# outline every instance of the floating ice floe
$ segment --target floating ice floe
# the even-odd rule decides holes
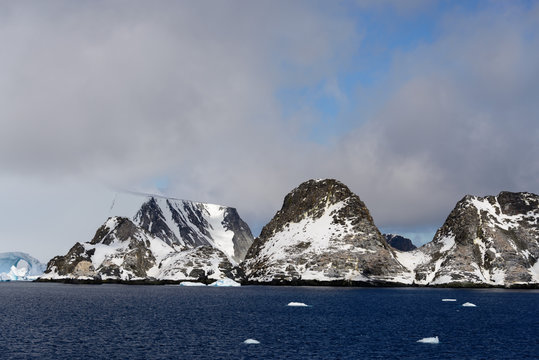
[[[445,298],[441,300],[444,302],[455,302],[458,300],[449,298]]]
[[[423,338],[417,341],[417,342],[422,343],[437,344],[439,343],[439,339],[438,336],[434,336],[436,337],[431,337]]]
[[[214,282],[208,285],[208,286],[221,287],[237,287],[241,286],[241,284],[231,279],[225,278],[227,279],[221,279]]]
[[[298,302],[291,302],[287,304],[287,306],[294,307],[308,307],[310,306],[304,303]]]
[[[242,343],[247,344],[259,344],[261,343],[257,340],[249,338],[250,339],[247,339]]]
[[[467,302],[461,305],[464,307],[475,307],[478,306],[474,304],[469,302]]]
[[[206,284],[198,282],[195,282],[185,281],[178,284],[181,286],[193,287],[197,287],[206,286]]]

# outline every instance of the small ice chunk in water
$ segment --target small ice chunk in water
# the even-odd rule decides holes
[[[437,344],[439,343],[439,339],[438,336],[434,336],[436,337],[431,337],[423,338],[417,341],[417,342],[422,343]]]
[[[441,300],[444,302],[455,302],[458,300],[449,298],[445,298]]]
[[[257,340],[249,338],[250,339],[247,339],[242,343],[247,344],[259,344],[261,343]]]
[[[219,287],[237,287],[241,286],[241,284],[231,279],[227,278],[223,279],[221,279],[214,282],[208,285],[208,286]]]
[[[291,302],[287,304],[287,306],[296,307],[308,307],[310,306],[304,303],[298,302]]]
[[[206,284],[198,282],[182,281],[184,282],[180,282],[179,286],[195,287],[206,286]]]
[[[468,302],[465,303],[461,305],[464,307],[476,307],[476,305],[472,303]]]

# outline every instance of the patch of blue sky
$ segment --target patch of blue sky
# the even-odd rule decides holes
[[[155,188],[161,192],[161,193],[165,194],[170,185],[170,178],[167,176],[163,175],[163,176],[153,178],[150,180],[151,186]]]
[[[361,88],[363,94],[388,82],[396,55],[412,51],[420,46],[435,43],[444,27],[440,25],[446,22],[452,12],[473,14],[487,7],[496,6],[489,2],[475,0],[463,1],[445,1],[429,2],[423,7],[414,12],[384,11],[369,10],[351,5],[345,5],[345,16],[350,17],[355,21],[358,33],[362,35],[362,39],[351,52],[352,56],[343,65],[337,73],[328,74],[328,78],[311,83],[307,82],[301,87],[283,87],[277,91],[276,96],[281,105],[282,115],[285,120],[294,118],[298,113],[308,113],[311,119],[302,122],[300,134],[303,139],[321,144],[330,144],[335,138],[345,134],[365,121],[360,104],[368,104],[369,101],[358,101],[357,94]],[[330,80],[337,85],[340,98],[325,89]],[[289,64],[282,64],[286,71],[302,71]],[[522,0],[523,6],[531,6],[530,1]]]
[[[332,139],[346,133],[352,126],[339,115],[346,110],[346,104],[334,94],[328,92],[326,88],[328,85],[326,81],[322,81],[314,86],[299,88],[291,88],[281,89],[276,95],[282,106],[282,114],[284,119],[288,119],[295,116],[297,113],[308,109],[309,113],[309,121],[300,124],[301,128],[299,132],[303,139],[321,144],[326,144]]]

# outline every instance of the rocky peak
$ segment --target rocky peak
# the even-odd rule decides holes
[[[283,229],[286,224],[291,222],[296,223],[306,218],[319,219],[325,212],[327,208],[340,202],[347,202],[346,206],[340,209],[334,216],[335,221],[342,221],[343,218],[353,218],[352,221],[364,217],[372,221],[370,214],[364,203],[345,185],[334,179],[327,179],[323,180],[310,180],[303,183],[286,195],[281,209],[275,215],[271,222],[264,227],[259,238],[266,238]]]
[[[226,208],[222,224],[226,230],[231,231],[234,233],[232,241],[234,245],[234,253],[232,259],[239,263],[244,259],[249,249],[253,242],[253,236],[249,227],[241,218],[235,208]]]
[[[467,195],[459,201],[435,236],[434,241],[444,236],[455,236],[455,241],[459,244],[468,244],[474,241],[474,239],[481,236],[481,228],[486,226],[492,229],[497,229],[505,231],[510,231],[522,227],[532,230],[537,229],[539,214],[539,196],[529,193],[523,192],[519,193],[507,192],[502,192],[497,196],[487,196],[483,197]]]
[[[516,216],[514,215],[533,213],[537,214],[539,211],[539,197],[536,195],[531,193],[525,192],[516,193],[512,192],[500,192],[496,199],[500,206],[500,210],[505,214],[511,216]]]
[[[277,279],[292,281],[316,279],[326,281],[362,281],[370,277],[383,280],[390,274],[404,269],[395,259],[393,252],[375,225],[369,212],[364,203],[342,183],[333,179],[310,180],[303,183],[286,195],[282,207],[262,230],[260,237],[256,239],[246,256],[244,266],[251,281],[271,282]]]
[[[155,236],[158,237],[170,245],[175,244],[180,244],[180,240],[176,236],[174,232],[169,227],[163,212],[154,197],[150,197],[141,207],[134,217],[134,221],[142,228],[148,231]]]
[[[97,231],[93,238],[89,243],[93,245],[98,244],[109,245],[116,240],[123,242],[135,238],[137,233],[138,233],[142,230],[135,225],[132,221],[124,217],[110,217]]]

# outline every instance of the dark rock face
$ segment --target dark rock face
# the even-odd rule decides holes
[[[218,247],[224,244],[217,244],[216,237],[222,237],[224,232],[229,231],[231,246],[225,249],[234,248],[228,255],[235,261],[239,263],[244,258],[247,251],[253,241],[253,237],[248,225],[240,218],[238,212],[233,208],[187,201],[151,197],[141,208],[134,217],[134,222],[154,236],[161,239],[170,245],[176,245],[184,249],[191,249],[200,246],[209,246]],[[218,217],[220,228],[217,228],[215,222],[212,226],[209,220],[213,217]],[[219,250],[225,251],[224,247]]]
[[[411,251],[415,249],[416,249],[416,247],[412,242],[411,240],[402,236],[394,234],[385,234],[382,236],[384,236],[388,244],[392,247],[400,251]]]
[[[84,261],[91,263],[91,254],[87,253],[83,245],[77,242],[68,252],[65,256],[57,256],[52,259],[48,262],[45,274],[49,273],[54,270],[61,276],[66,276],[75,272],[75,269],[78,264]],[[93,276],[95,273],[92,265],[91,268],[89,266],[89,276]]]
[[[225,229],[232,231],[234,235],[232,240],[234,244],[234,254],[233,259],[240,262],[244,259],[249,249],[253,242],[253,236],[249,227],[240,217],[236,209],[232,208],[227,208],[225,212],[223,223]]]
[[[242,266],[250,282],[271,282],[279,279],[285,281],[308,280],[338,281],[343,279],[352,281],[379,280],[390,280],[392,276],[405,270],[395,258],[393,252],[375,225],[369,212],[364,203],[343,184],[333,179],[310,180],[300,185],[286,196],[282,207],[264,228],[249,250]]]
[[[210,235],[207,230],[209,225],[202,213],[204,205],[180,200],[173,202],[167,199],[163,199],[159,205],[155,197],[151,197],[141,208],[134,218],[135,222],[153,235],[160,238],[169,244],[175,244],[191,248],[204,245],[210,245],[208,239]],[[170,215],[172,222],[168,223],[163,212],[165,209]],[[170,228],[170,224],[173,224],[178,229]],[[163,210],[161,206],[165,207]]]
[[[500,285],[506,285],[538,282],[533,267],[539,258],[539,198],[536,194],[502,192],[498,196],[476,197],[468,195],[458,202],[444,224],[437,232],[432,242],[421,248],[423,252],[430,256],[431,260],[417,267],[416,272],[416,280],[433,284],[442,283],[462,283]]]
[[[153,197],[142,205],[140,209],[135,216],[134,220],[138,223],[139,226],[155,236],[161,239],[170,245],[175,244],[181,245],[181,243],[174,233],[169,227],[166,222],[166,220],[161,209]]]

